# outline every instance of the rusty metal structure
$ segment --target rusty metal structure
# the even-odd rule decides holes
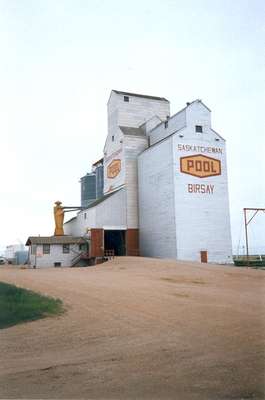
[[[245,232],[245,236],[247,261],[247,268],[251,267],[250,266],[249,259],[249,249],[248,232],[248,226],[250,223],[260,211],[265,213],[265,208],[243,208],[244,216]],[[248,214],[246,214],[250,211],[254,211],[254,214],[248,220]]]

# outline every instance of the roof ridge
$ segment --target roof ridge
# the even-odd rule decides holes
[[[163,101],[170,102],[166,98],[157,96],[147,95],[135,93],[129,92],[121,91],[114,89],[112,89],[112,91],[118,94],[126,95],[136,97],[140,97],[150,99]]]

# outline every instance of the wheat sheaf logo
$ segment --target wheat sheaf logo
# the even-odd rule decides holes
[[[201,154],[196,154],[198,155],[193,155],[180,158],[180,172],[191,175],[200,178],[204,178],[214,176],[221,175],[221,161],[217,159],[205,156]]]
[[[112,179],[113,178],[114,178],[120,173],[121,169],[121,160],[119,159],[115,159],[108,165],[107,170],[107,177]]]

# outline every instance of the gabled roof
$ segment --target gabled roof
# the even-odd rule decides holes
[[[191,102],[187,102],[186,104],[186,107],[183,108],[171,116],[170,116],[169,120],[173,119],[175,117],[179,114],[186,110],[189,106],[195,103],[200,103],[210,112],[212,111],[199,99],[197,99]],[[161,125],[164,124],[165,121],[161,121],[158,125],[153,128],[152,128],[150,132],[151,132]]]
[[[202,100],[198,99],[195,100],[191,102],[188,102],[186,103],[186,107],[184,108],[186,108],[192,104],[196,103],[200,103],[210,112],[212,111],[204,104]]]
[[[226,141],[221,135],[211,128],[210,128],[212,132],[218,136],[218,137],[224,141]]]
[[[31,236],[27,239],[26,246],[32,245],[51,244],[79,244],[86,243],[85,239],[82,237],[77,237],[68,235],[64,235],[62,236],[44,236],[46,237],[38,236]]]
[[[117,94],[125,95],[129,96],[145,98],[150,99],[164,101],[169,102],[166,98],[162,97],[153,96],[140,94],[128,92],[121,91],[115,90],[111,90]]]
[[[143,130],[139,127],[139,128],[123,126],[119,126],[119,127],[123,133],[125,135],[142,136],[146,135],[145,134]]]

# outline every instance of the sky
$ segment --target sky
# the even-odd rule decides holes
[[[171,100],[171,115],[184,107],[186,102],[200,98],[212,111],[212,127],[227,140],[229,190],[231,225],[234,253],[244,247],[243,207],[265,207],[265,142],[263,113],[265,101],[264,75],[265,3],[261,0],[136,0],[132,1],[114,0],[0,0],[0,128],[1,146],[0,169],[1,185],[0,208],[0,251],[7,245],[25,241],[29,235],[53,235],[53,202],[59,199],[66,205],[80,205],[80,177],[90,171],[91,163],[101,158],[107,130],[107,103],[111,89],[161,96]],[[265,213],[259,213],[249,226],[250,252],[265,252]]]

